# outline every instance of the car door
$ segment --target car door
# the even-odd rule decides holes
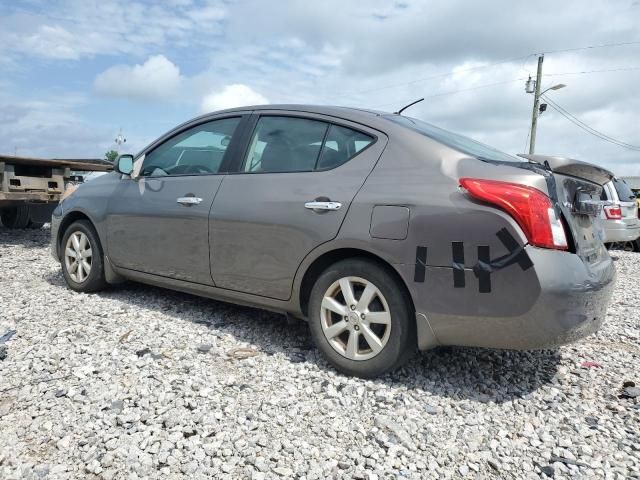
[[[209,217],[211,206],[224,177],[224,173],[236,153],[242,115],[203,121],[179,130],[153,147],[137,160],[132,178],[124,178],[109,203],[107,218],[107,249],[110,260],[118,267],[204,284],[213,284],[210,268]]]
[[[279,299],[289,299],[296,270],[306,255],[319,245],[332,239],[336,236],[352,200],[379,158],[386,144],[385,134],[348,122],[336,123],[336,119],[316,115],[277,111],[266,111],[253,118],[253,131],[244,155],[235,172],[227,175],[215,199],[211,214],[212,272],[217,287]]]

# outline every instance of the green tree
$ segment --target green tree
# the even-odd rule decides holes
[[[110,162],[113,163],[114,163],[119,154],[118,153],[118,152],[114,150],[111,150],[105,153],[105,159]]]

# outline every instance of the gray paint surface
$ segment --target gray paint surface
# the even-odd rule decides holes
[[[301,295],[305,272],[322,256],[351,248],[376,257],[396,272],[411,298],[415,311],[421,349],[446,344],[515,348],[537,348],[572,341],[596,330],[603,320],[615,276],[614,265],[593,229],[593,218],[572,212],[576,185],[597,190],[608,172],[566,160],[556,160],[559,170],[553,174],[538,163],[500,164],[482,161],[389,121],[378,113],[343,108],[287,105],[249,108],[240,110],[300,115],[327,120],[375,134],[377,142],[342,166],[326,172],[245,174],[232,171],[219,175],[164,178],[154,192],[140,186],[141,180],[110,174],[81,187],[56,210],[52,226],[54,256],[65,222],[74,215],[85,215],[94,223],[108,256],[108,268],[117,276],[220,299],[305,316]],[[512,182],[537,188],[554,199],[569,228],[573,251],[567,252],[531,247],[515,220],[499,209],[476,202],[458,188],[460,177],[484,178]],[[496,234],[504,229],[534,264],[526,270],[515,263],[491,273],[491,292],[480,292],[477,271],[480,247],[489,248],[491,260],[510,253]],[[455,288],[452,242],[463,243],[464,288]],[[341,210],[318,213],[304,208],[304,203],[320,197],[343,203]],[[149,146],[142,154],[187,127],[226,113],[222,112],[188,121]],[[424,282],[415,282],[417,247],[427,247]],[[191,192],[204,199],[199,209],[175,204],[175,198]],[[586,172],[587,179],[573,177]]]

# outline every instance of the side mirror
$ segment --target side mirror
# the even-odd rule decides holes
[[[115,162],[114,169],[119,173],[126,175],[130,175],[133,171],[133,166],[134,160],[133,155],[129,154],[123,154],[118,157]]]

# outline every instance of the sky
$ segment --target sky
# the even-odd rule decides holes
[[[134,153],[174,126],[202,113],[235,106],[268,103],[305,103],[337,105],[393,111],[423,96],[425,101],[407,110],[405,114],[466,135],[513,154],[526,152],[533,98],[524,88],[529,75],[535,77],[537,54],[545,52],[542,89],[561,83],[567,87],[547,93],[552,102],[581,123],[634,149],[608,142],[576,125],[551,106],[539,117],[536,153],[563,155],[598,164],[620,175],[640,175],[640,0],[540,1],[487,0],[483,2],[391,0],[345,1],[176,0],[156,1],[132,0],[2,0],[0,4],[0,153],[63,158],[99,158],[115,146],[114,140],[121,130],[127,140],[120,153]]]

